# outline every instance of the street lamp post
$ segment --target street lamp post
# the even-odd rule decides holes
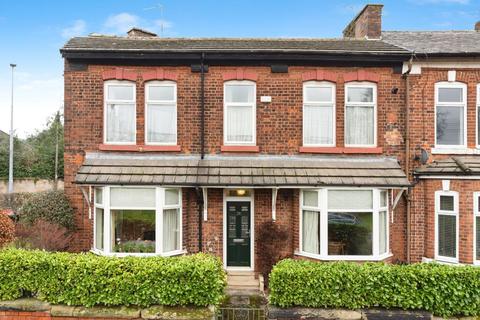
[[[14,91],[14,69],[16,66],[16,64],[10,64],[11,70],[11,110],[10,125],[9,148],[9,175],[8,192],[11,199],[14,190],[13,189],[13,143],[14,141],[13,136],[14,134],[13,123]]]

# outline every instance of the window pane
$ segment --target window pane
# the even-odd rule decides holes
[[[178,205],[179,203],[179,190],[177,189],[165,189],[165,204],[168,205]]]
[[[380,207],[386,207],[387,205],[387,191],[380,191]]]
[[[304,210],[302,220],[303,224],[302,225],[302,247],[303,245],[302,251],[310,253],[319,254],[320,252],[320,213],[315,211],[310,211]]]
[[[155,253],[155,210],[111,210],[111,216],[112,232],[111,237],[112,247],[114,252],[131,253]]]
[[[480,216],[476,216],[478,217],[475,217],[476,221],[476,256],[476,260],[480,260]]]
[[[163,215],[163,252],[168,252],[178,250],[180,250],[180,223],[179,218],[178,209],[171,209],[167,210],[164,210]]]
[[[373,102],[373,88],[371,87],[348,87],[347,91],[348,93],[347,101],[350,102]]]
[[[448,215],[438,215],[438,253],[440,256],[456,258],[456,217]]]
[[[454,197],[452,196],[440,196],[440,210],[445,211],[454,211]]]
[[[254,102],[254,86],[252,85],[227,85],[226,88],[226,101],[229,102],[233,102],[237,103],[246,102],[250,103]]]
[[[379,250],[380,254],[386,253],[387,251],[387,244],[388,240],[387,227],[388,221],[387,216],[387,212],[385,211],[380,211],[379,214],[379,242],[380,240],[379,246]]]
[[[438,91],[438,101],[441,102],[463,102],[463,89],[461,88],[439,88]]]
[[[353,145],[374,145],[374,107],[346,106],[346,113],[345,136],[346,144]]]
[[[244,106],[228,106],[227,113],[227,142],[253,142],[253,108]]]
[[[148,87],[148,100],[167,101],[173,101],[175,100],[174,95],[174,86],[155,86],[151,85],[149,86]]]
[[[107,132],[106,142],[135,142],[135,124],[136,120],[135,111],[135,105],[133,104],[124,105],[114,104],[107,104],[107,128],[106,132]]]
[[[155,208],[155,188],[122,188],[112,187],[110,193],[110,203],[112,207],[140,208]]]
[[[373,251],[372,246],[372,213],[340,213],[337,212],[328,214],[328,255],[372,255]]]
[[[314,207],[318,207],[318,192],[316,191],[303,191],[303,205],[306,206]]]
[[[110,100],[130,100],[130,101],[134,99],[134,86],[116,85],[110,85],[106,87],[108,91],[107,98]]]
[[[103,188],[95,188],[95,203],[98,204],[103,204]]]
[[[332,99],[333,88],[331,87],[305,87],[305,101],[312,102],[330,102],[334,99]]]
[[[328,209],[372,209],[373,207],[372,190],[329,190],[328,193]]]
[[[304,106],[304,144],[333,144],[333,127],[334,123],[333,118],[333,106]]]
[[[164,105],[155,105],[149,104],[147,108],[147,128],[148,142],[163,143],[175,143],[176,139],[176,107],[173,105],[168,106]]]
[[[103,250],[104,246],[103,244],[104,240],[104,210],[100,208],[95,208],[95,240],[96,246],[95,248],[99,250]]]
[[[464,145],[464,113],[463,107],[437,106],[436,123],[437,144],[442,145]]]

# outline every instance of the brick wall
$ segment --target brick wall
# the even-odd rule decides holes
[[[423,67],[420,75],[410,75],[410,151],[411,157],[409,174],[422,164],[413,157],[420,154],[420,148],[424,148],[429,154],[429,162],[451,156],[447,154],[432,154],[432,150],[435,146],[435,102],[434,88],[436,82],[448,81],[448,70],[456,70],[456,81],[467,83],[467,148],[476,148],[476,110],[477,104],[476,87],[480,80],[480,69],[430,68]],[[433,258],[434,250],[434,195],[435,191],[441,190],[441,180],[423,180],[412,188],[411,199],[411,230],[410,234],[411,258],[413,262],[421,261],[422,257]],[[460,223],[461,229],[465,229],[460,239],[460,261],[466,263],[472,261],[472,246],[473,240],[464,237],[472,237],[472,210],[473,200],[470,202],[473,191],[480,191],[479,180],[452,180],[451,189],[460,192],[460,212],[461,216]]]
[[[403,109],[405,89],[404,82],[399,74],[394,74],[391,68],[332,68],[290,67],[288,74],[272,74],[269,67],[248,67],[244,72],[256,75],[257,93],[257,143],[260,154],[281,154],[288,155],[299,154],[302,143],[302,98],[303,78],[305,73],[319,70],[333,75],[336,82],[336,133],[337,147],[344,147],[344,77],[358,71],[378,76],[377,140],[385,155],[396,157],[403,165],[404,161],[404,139],[403,135],[405,122]],[[103,72],[109,70],[113,70],[111,66],[90,65],[86,70],[72,70],[67,61],[65,74],[65,190],[76,212],[77,235],[72,245],[73,251],[89,250],[92,242],[92,221],[88,217],[88,207],[79,189],[73,182],[76,172],[83,162],[85,152],[98,150],[103,141]],[[189,67],[165,67],[163,72],[176,74],[178,97],[178,143],[182,154],[198,154],[200,150],[200,107],[199,94],[200,74],[191,72]],[[225,74],[240,69],[233,67],[211,67],[205,78],[205,97],[206,117],[205,122],[206,144],[206,152],[210,154],[220,154],[223,141],[223,87]],[[222,190],[209,190],[209,220],[204,223],[203,248],[222,256],[223,210]],[[184,194],[184,247],[191,252],[198,251],[198,207],[195,191],[189,188]],[[137,101],[137,144],[142,146],[144,138],[144,83],[142,75],[156,68],[129,66],[124,69],[136,75]],[[283,203],[280,199],[290,197],[282,191],[279,195],[279,213],[283,211],[288,212],[286,216],[295,223],[298,210],[297,198],[288,200]],[[256,213],[262,220],[264,215],[271,215],[271,192],[257,206]],[[260,96],[272,96],[272,102],[268,104],[260,103]],[[399,88],[398,94],[390,93],[393,87]]]

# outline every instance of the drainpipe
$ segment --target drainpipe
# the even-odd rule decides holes
[[[201,108],[200,131],[200,150],[201,148],[200,157],[202,161],[205,156],[205,69],[204,61],[205,57],[205,53],[202,52],[200,60],[200,76],[201,80],[200,85],[200,104]],[[203,252],[203,213],[204,209],[203,196],[203,189],[202,191],[198,185],[196,191],[197,197],[197,201],[199,204],[198,220],[199,234],[198,242],[199,252]]]
[[[410,84],[409,75],[411,71],[412,67],[413,59],[413,52],[408,64],[408,70],[402,75],[405,79],[406,90],[405,95],[405,129],[406,133],[405,140],[405,146],[406,150],[405,155],[405,166],[408,178],[410,178],[410,114]],[[407,249],[407,262],[410,263],[411,259],[411,246],[410,242],[411,227],[410,223],[411,219],[411,195],[410,188],[408,188],[405,196],[407,203],[407,215],[406,219],[407,229],[406,233]]]
[[[201,94],[200,98],[201,108],[201,121],[200,125],[201,129],[201,158],[203,161],[205,154],[205,87],[204,89],[205,81],[205,74],[204,65],[205,53],[202,52],[201,57],[201,71],[200,69],[201,75],[200,94]]]

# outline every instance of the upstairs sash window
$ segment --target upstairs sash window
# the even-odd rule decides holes
[[[439,147],[466,147],[466,85],[461,83],[440,82],[435,85],[435,108],[436,146]]]
[[[176,83],[169,81],[157,81],[147,83],[145,87],[146,103],[146,144],[167,145],[175,145],[177,142],[177,104]]]
[[[327,82],[321,82],[312,81],[304,83],[303,91],[303,146],[335,146],[335,85]]]
[[[107,81],[104,86],[105,90],[105,106],[104,141],[108,144],[136,144],[136,110],[135,87],[134,83],[126,81]]]
[[[224,94],[224,143],[227,145],[255,145],[256,141],[256,108],[255,104],[256,94],[255,92],[256,88],[255,83],[248,81],[230,81],[225,83]]]
[[[350,83],[345,86],[345,146],[364,147],[372,147],[376,146],[376,117],[377,89],[376,84],[370,83]]]

